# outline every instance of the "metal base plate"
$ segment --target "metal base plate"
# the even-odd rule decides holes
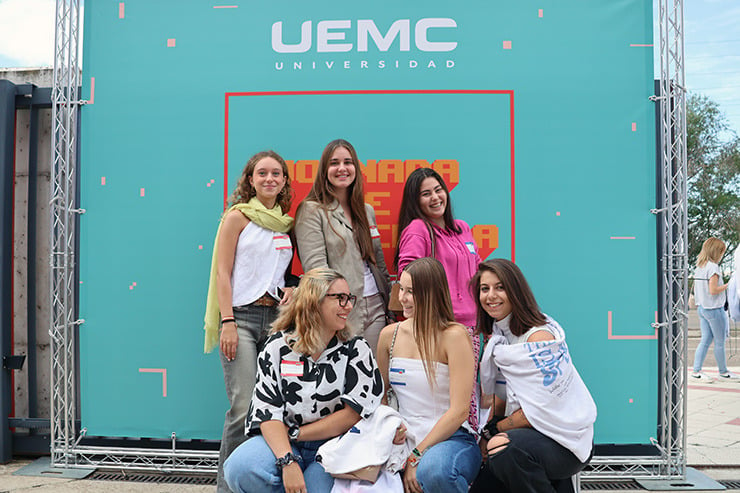
[[[691,467],[686,467],[686,480],[655,480],[635,478],[635,481],[647,490],[654,491],[722,491],[727,489],[722,485],[708,476]]]
[[[50,467],[50,456],[44,456],[36,460],[30,464],[13,472],[13,475],[47,477],[53,477],[67,479],[83,479],[94,472],[96,468],[66,468]]]

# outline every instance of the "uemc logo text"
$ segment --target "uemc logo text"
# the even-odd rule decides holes
[[[361,19],[356,21],[356,51],[367,52],[370,39],[381,52],[387,52],[398,37],[400,51],[410,51],[411,37],[411,19],[397,19],[383,35],[372,19]],[[348,52],[353,50],[354,46],[350,40],[352,25],[352,20],[324,20],[316,23],[316,52]],[[457,41],[429,41],[429,30],[457,28],[457,22],[451,18],[422,18],[414,25],[414,42],[417,49],[426,52],[452,52],[457,46]],[[277,53],[305,53],[311,50],[313,41],[313,21],[302,22],[300,43],[288,44],[283,41],[283,20],[272,24],[272,48]]]

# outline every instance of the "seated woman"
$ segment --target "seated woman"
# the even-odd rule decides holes
[[[488,452],[483,469],[470,492],[534,492],[538,493],[572,491],[571,477],[583,469],[592,456],[593,426],[596,416],[596,407],[588,391],[572,363],[562,328],[554,321],[541,312],[530,288],[520,269],[507,259],[495,259],[481,263],[471,283],[472,289],[478,296],[478,329],[492,336],[482,357],[480,370],[481,386],[486,393],[495,393],[493,413],[483,430],[482,447]],[[505,391],[500,384],[504,380]]]
[[[406,492],[467,492],[480,467],[481,456],[474,430],[470,423],[470,399],[475,379],[475,366],[471,340],[466,328],[454,321],[447,280],[441,262],[425,256],[408,264],[400,276],[399,300],[403,308],[404,321],[384,328],[379,339],[378,362],[386,386],[390,385],[397,396],[400,415],[407,421],[409,434],[418,440],[412,453],[408,457],[404,474],[404,487]]]
[[[382,379],[368,344],[360,337],[351,338],[347,320],[356,298],[350,294],[346,280],[333,269],[312,269],[304,275],[289,304],[282,308],[280,315],[273,325],[272,334],[258,358],[257,380],[248,415],[246,428],[251,437],[233,452],[224,464],[224,474],[229,487],[235,492],[330,492],[334,480],[315,459],[317,449],[324,442],[349,430],[360,418],[369,416],[380,403],[383,387]]]

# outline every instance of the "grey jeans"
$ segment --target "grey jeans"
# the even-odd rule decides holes
[[[246,439],[245,430],[245,422],[256,378],[257,354],[263,343],[271,323],[275,320],[277,313],[277,307],[271,307],[248,305],[241,307],[234,307],[234,315],[237,324],[238,344],[236,355],[234,361],[228,361],[221,352],[220,357],[223,369],[226,392],[230,405],[225,417],[219,454],[219,464],[217,480],[217,492],[230,492],[223,473],[223,464],[231,453],[235,449]]]

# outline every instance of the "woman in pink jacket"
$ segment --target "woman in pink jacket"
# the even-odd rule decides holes
[[[446,272],[455,319],[459,323],[469,328],[475,327],[476,319],[476,303],[468,287],[468,282],[475,274],[481,260],[470,228],[466,222],[454,219],[447,186],[439,174],[431,168],[420,168],[412,172],[407,179],[404,189],[398,223],[399,234],[396,261],[397,272],[401,272],[409,262],[424,257],[433,257],[441,262]]]

